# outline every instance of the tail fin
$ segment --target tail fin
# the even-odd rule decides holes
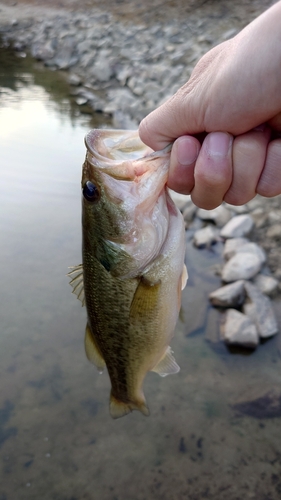
[[[146,406],[145,399],[144,401],[134,402],[130,402],[126,403],[119,400],[114,397],[111,392],[110,401],[110,415],[115,419],[119,418],[133,411],[133,410],[137,410],[144,414],[145,416],[149,416],[150,413],[148,407]]]

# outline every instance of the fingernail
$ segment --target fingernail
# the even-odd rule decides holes
[[[187,136],[177,139],[176,145],[177,143],[177,158],[178,162],[182,165],[189,165],[193,164],[196,160],[198,156],[199,152],[199,148],[198,146],[192,137],[185,137]]]
[[[208,155],[213,156],[225,157],[228,156],[229,150],[233,140],[232,136],[230,134],[222,132],[212,132],[214,133],[209,133],[206,137],[204,141],[204,147],[206,148]]]

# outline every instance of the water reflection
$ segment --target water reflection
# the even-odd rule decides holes
[[[117,421],[111,421],[108,410],[109,381],[106,373],[100,376],[85,358],[83,343],[85,312],[72,294],[66,278],[67,266],[80,263],[80,175],[84,152],[83,137],[93,123],[77,114],[77,108],[68,100],[65,85],[56,74],[28,67],[29,61],[10,58],[7,66],[1,54],[0,141],[1,145],[0,224],[1,325],[0,334],[0,499],[115,500],[124,498],[165,500],[186,498],[192,500],[207,498],[218,500],[248,498],[260,500],[280,498],[281,483],[279,479],[281,470],[280,418],[256,418],[249,414],[237,413],[234,408],[241,401],[250,400],[271,390],[280,391],[280,360],[277,348],[278,338],[268,342],[249,357],[231,354],[225,349],[212,349],[209,339],[218,331],[219,314],[208,306],[207,295],[219,282],[210,268],[219,261],[219,252],[197,251],[189,244],[186,258],[191,277],[183,296],[183,309],[173,346],[181,371],[178,375],[163,379],[152,373],[148,375],[144,388],[152,415],[147,419],[137,412]]]

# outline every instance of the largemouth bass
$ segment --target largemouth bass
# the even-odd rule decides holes
[[[154,152],[142,143],[136,131],[120,130],[91,130],[85,139],[87,151],[82,171],[82,225],[83,237],[82,252],[83,264],[74,267],[70,273],[73,291],[86,306],[88,319],[85,337],[85,348],[88,359],[94,363],[101,373],[106,365],[111,380],[110,413],[113,418],[118,418],[134,410],[139,410],[145,415],[149,414],[142,387],[147,371],[154,371],[162,376],[179,372],[179,367],[174,358],[169,344],[173,336],[181,302],[181,291],[186,282],[187,274],[184,264],[185,242],[185,231],[183,217],[172,200],[166,187],[169,164],[169,147],[159,152]]]

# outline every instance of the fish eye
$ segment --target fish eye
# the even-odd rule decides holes
[[[98,188],[90,181],[87,181],[83,188],[82,192],[85,199],[90,202],[94,202],[98,200],[100,195]]]

